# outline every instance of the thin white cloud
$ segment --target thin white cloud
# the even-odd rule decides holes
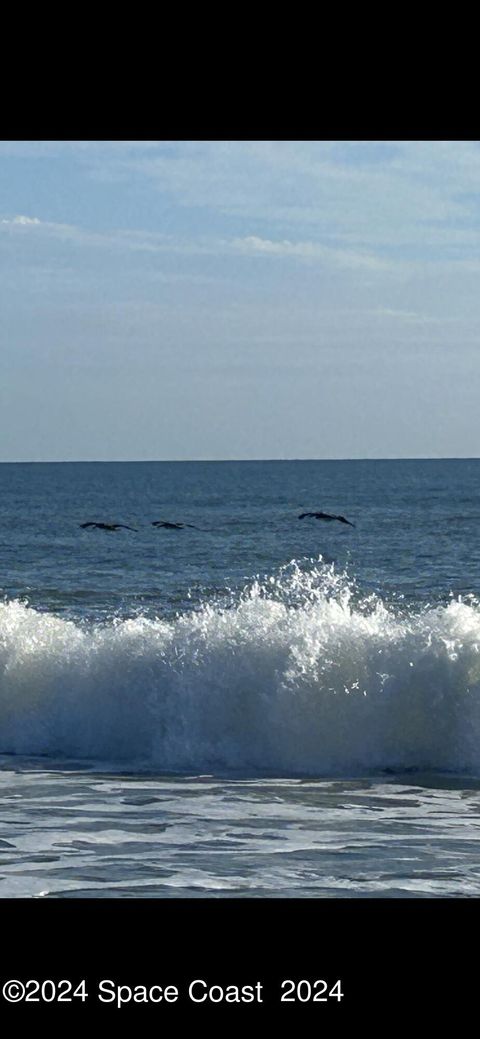
[[[267,239],[263,239],[258,236],[251,235],[243,238],[237,238],[232,241],[232,247],[243,252],[252,253],[263,253],[284,256],[298,256],[308,258],[314,256],[323,255],[325,250],[311,242],[299,242],[295,243],[288,240],[274,241]]]
[[[16,216],[0,219],[0,230],[22,233],[27,230],[34,229],[36,234],[40,232],[45,238],[66,241],[86,247],[113,248],[134,251],[158,252],[179,251],[205,251],[200,244],[194,247],[193,243],[181,242],[161,233],[134,230],[128,231],[115,229],[107,231],[96,231],[76,225],[41,220],[35,217]]]
[[[392,266],[388,261],[369,253],[337,248],[310,241],[293,242],[287,239],[274,241],[254,235],[234,239],[231,244],[234,249],[247,254],[260,254],[284,257],[292,257],[307,260],[318,260],[331,262],[338,266],[371,270],[386,270]]]
[[[20,226],[24,227],[33,226],[37,226],[41,224],[41,222],[38,218],[34,217],[30,217],[23,215],[18,215],[14,217],[9,219],[2,219],[0,222],[1,224],[9,226]]]

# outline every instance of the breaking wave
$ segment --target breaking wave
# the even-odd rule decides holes
[[[169,620],[139,617],[86,627],[16,601],[0,604],[0,752],[93,759],[161,770],[244,770],[261,774],[355,774],[384,768],[480,771],[480,608],[477,602],[456,600],[410,612],[400,605],[387,605],[377,596],[363,598],[350,580],[320,560],[306,568],[293,561],[275,576],[257,580],[229,601],[209,603]]]

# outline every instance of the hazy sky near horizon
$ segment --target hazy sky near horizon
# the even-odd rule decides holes
[[[476,142],[0,142],[0,460],[446,457],[480,456],[479,412],[480,392],[480,145]]]

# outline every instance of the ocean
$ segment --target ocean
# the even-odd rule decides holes
[[[480,895],[480,543],[480,459],[450,460],[62,463],[0,464],[0,897],[100,898],[177,897],[464,897]],[[298,516],[314,509],[346,517],[353,525]],[[114,531],[79,526],[88,521],[127,525]],[[154,521],[190,524],[179,529],[152,526]]]

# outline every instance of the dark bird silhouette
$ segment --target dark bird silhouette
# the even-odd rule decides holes
[[[177,529],[183,529],[186,527],[199,530],[202,529],[195,526],[191,524],[180,522],[154,521],[150,524],[158,528]]]
[[[302,519],[306,517],[311,517],[328,521],[336,520],[343,523],[348,525],[355,526],[355,525],[342,516],[337,515],[333,515],[327,514],[323,512],[307,512],[302,514],[297,518]]]
[[[88,522],[80,524],[80,527],[84,529],[90,528],[94,528],[101,529],[109,531],[114,531],[118,529],[126,529],[134,531],[137,531],[137,528],[133,528],[129,526],[122,524],[110,524],[99,522]]]

